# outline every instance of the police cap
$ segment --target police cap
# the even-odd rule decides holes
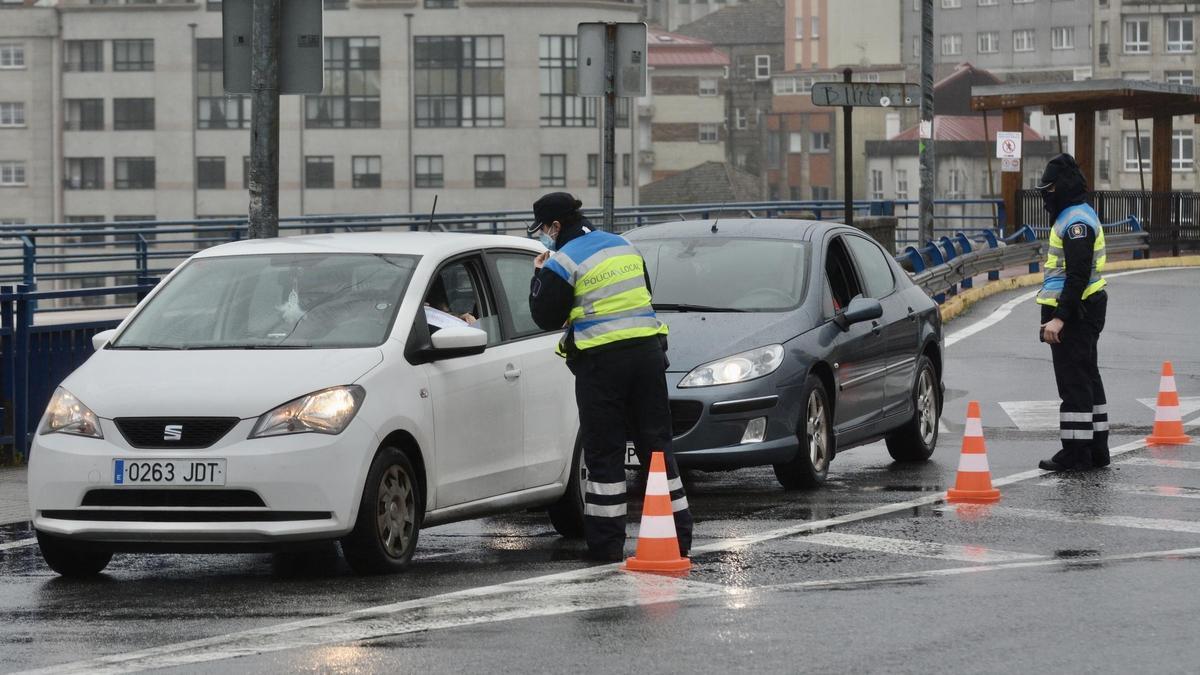
[[[534,203],[533,208],[535,219],[527,228],[528,234],[534,234],[542,227],[557,220],[561,220],[575,212],[582,206],[582,202],[569,193],[565,192],[553,192],[542,196]]]

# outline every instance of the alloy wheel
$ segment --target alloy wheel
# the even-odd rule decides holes
[[[828,433],[824,403],[818,392],[814,390],[810,393],[807,405],[807,419],[806,426],[809,448],[810,461],[815,470],[823,471],[828,461]]]
[[[377,508],[377,531],[380,542],[389,556],[400,559],[407,549],[415,532],[416,506],[411,478],[399,466],[391,465],[382,475],[378,491]]]
[[[917,393],[917,402],[919,433],[924,446],[930,446],[933,442],[938,427],[936,393],[930,371],[926,369],[921,372],[918,384]]]

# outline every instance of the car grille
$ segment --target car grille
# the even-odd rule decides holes
[[[156,417],[154,418],[116,418],[115,423],[129,444],[136,448],[166,448],[195,449],[206,448],[214,444],[230,431],[238,422],[238,418],[228,418]],[[170,431],[178,431],[180,435],[176,439]]]
[[[152,508],[169,507],[188,508],[229,508],[266,507],[260,495],[250,490],[196,489],[93,489],[85,494],[81,505],[85,507],[133,507]]]
[[[670,410],[672,418],[672,432],[674,437],[682,436],[692,430],[698,422],[703,412],[703,403],[698,401],[676,400],[670,400]]]

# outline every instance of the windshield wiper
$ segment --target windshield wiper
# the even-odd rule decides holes
[[[110,345],[105,348],[116,350],[138,350],[142,351],[165,350],[180,350],[183,348],[175,347],[156,346],[148,345]]]
[[[189,351],[212,350],[269,350],[308,349],[313,347],[313,345],[307,344],[282,345],[272,344],[217,344],[215,345],[202,345],[185,347],[184,349]]]
[[[685,312],[711,312],[715,313],[722,312],[741,313],[749,310],[726,307],[720,307],[680,303],[654,303],[652,307],[656,310],[661,310]]]

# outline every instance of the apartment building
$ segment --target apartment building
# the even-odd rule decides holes
[[[56,96],[57,18],[54,10],[24,6],[18,3],[4,2],[0,4],[0,224],[15,225],[53,220],[58,190],[55,180],[55,152],[57,130],[53,121],[54,100]]]
[[[645,21],[672,32],[681,26],[698,20],[712,13],[731,5],[735,5],[748,0],[645,0]]]

